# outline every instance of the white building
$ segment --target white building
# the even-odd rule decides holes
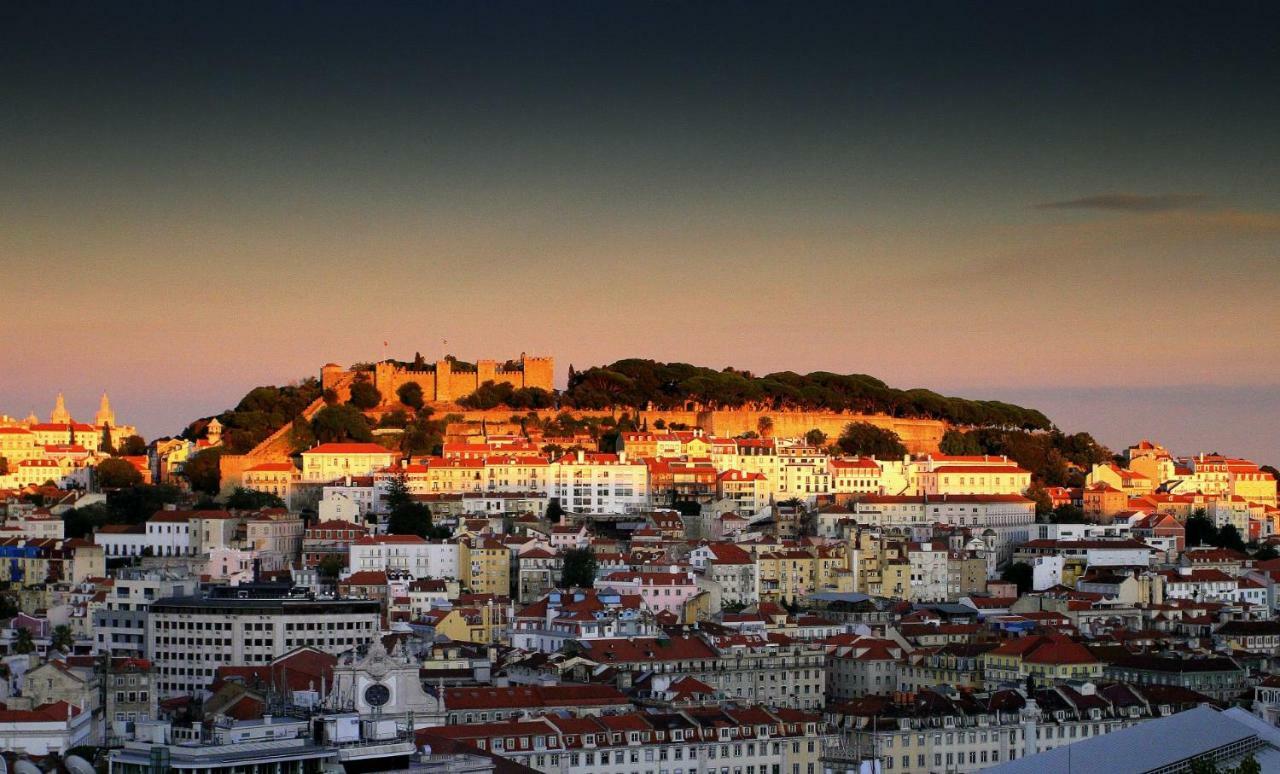
[[[649,505],[648,470],[644,463],[627,459],[626,451],[613,454],[578,451],[560,458],[553,466],[550,496],[558,498],[565,510],[577,513],[627,513],[645,509]]]
[[[375,443],[325,443],[302,452],[303,464],[301,478],[303,482],[324,483],[336,481],[351,476],[370,476],[375,472],[391,466],[398,457],[397,453]]]
[[[256,666],[270,663],[275,657],[301,646],[311,646],[334,655],[371,643],[380,633],[380,604],[377,600],[317,599],[260,595],[255,589],[242,586],[217,589],[208,596],[173,597],[151,603],[147,629],[148,655],[154,664],[153,681],[158,697],[189,695],[201,697],[219,666]]]

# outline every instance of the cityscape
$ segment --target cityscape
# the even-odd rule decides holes
[[[1279,7],[1267,4],[1027,3],[269,3],[4,5],[1,29],[0,210],[0,580],[0,774],[1102,774],[1280,773],[1280,252]]]

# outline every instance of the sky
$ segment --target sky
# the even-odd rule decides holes
[[[109,390],[119,416],[154,437],[233,405],[249,388],[318,374],[320,364],[395,357],[554,355],[561,382],[567,370],[634,356],[756,370],[867,372],[898,386],[1029,402],[1068,430],[1088,430],[1115,449],[1147,436],[1183,453],[1218,450],[1280,463],[1280,184],[1280,5],[1273,3],[473,3],[52,3],[0,4],[0,412],[47,414],[59,389],[81,417]]]

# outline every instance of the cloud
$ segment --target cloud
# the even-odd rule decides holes
[[[1199,194],[1179,194],[1175,193],[1152,195],[1115,193],[1093,195],[1069,200],[1036,204],[1035,209],[1082,209],[1140,213],[1159,212],[1183,209],[1202,201],[1207,197]]]

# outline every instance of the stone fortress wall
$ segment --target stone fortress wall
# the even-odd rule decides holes
[[[758,432],[760,419],[767,417],[772,421],[772,429],[767,435],[778,438],[802,438],[810,429],[819,429],[833,442],[849,423],[863,422],[896,432],[909,452],[914,454],[937,453],[943,436],[949,426],[946,422],[940,420],[892,417],[885,414],[860,414],[840,412],[764,410],[745,408],[696,411],[645,411],[640,414],[651,430],[659,418],[668,424],[675,422],[702,429],[708,435],[722,437],[735,437],[747,432]]]
[[[510,385],[514,388],[539,388],[551,392],[554,388],[554,359],[550,357],[531,357],[522,353],[515,368],[505,368],[495,360],[481,360],[476,362],[474,370],[458,367],[458,363],[448,360],[439,360],[420,369],[405,368],[391,362],[377,362],[372,372],[373,384],[381,395],[384,406],[397,403],[397,390],[407,383],[415,382],[422,388],[424,400],[430,403],[447,403],[454,402],[473,393],[486,381]],[[321,378],[323,387],[338,389],[345,382],[348,387],[350,371],[332,363],[322,367]]]

